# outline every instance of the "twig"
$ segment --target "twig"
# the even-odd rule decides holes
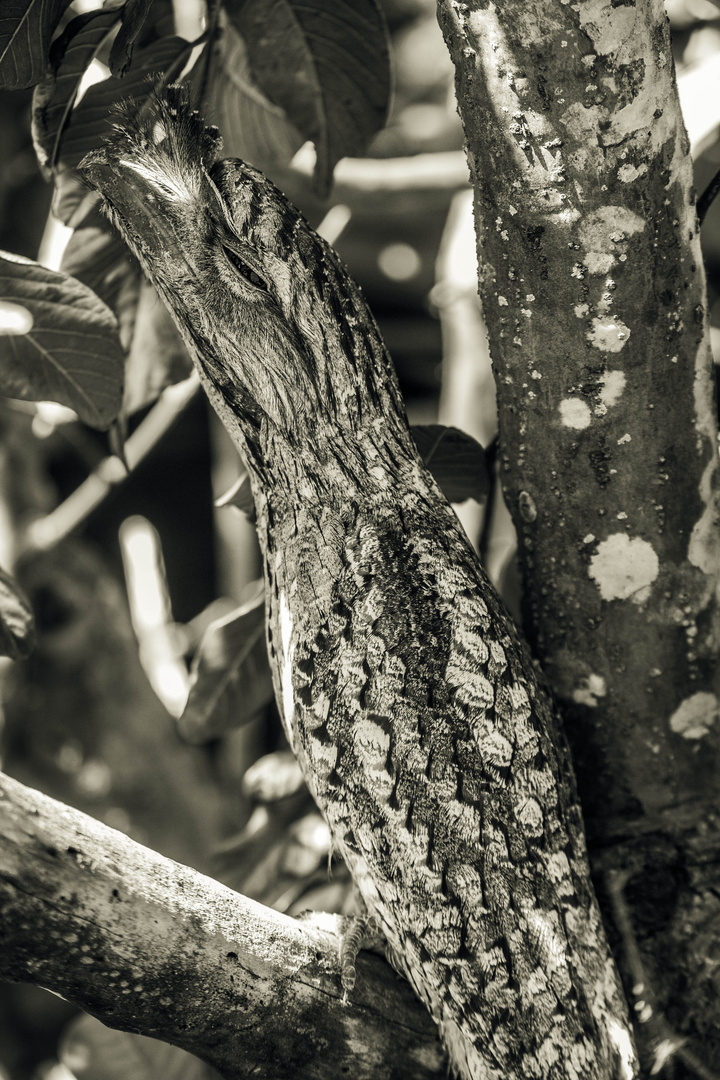
[[[171,609],[171,604],[160,539],[158,533],[147,519],[137,515],[125,520],[120,527],[120,540],[131,618],[138,644],[140,662],[154,691],[169,713],[176,718],[180,716],[185,706],[189,690],[189,678],[187,668],[182,657]]]
[[[626,965],[633,983],[630,993],[636,1021],[646,1029],[653,1052],[653,1060],[650,1067],[650,1075],[654,1076],[660,1073],[673,1057],[677,1058],[701,1080],[718,1080],[717,1074],[710,1070],[687,1046],[687,1038],[675,1032],[660,1009],[646,974],[625,896],[625,888],[630,876],[629,871],[611,871],[604,877],[612,909],[614,922],[622,940]]]
[[[196,394],[200,384],[197,376],[194,372],[188,379],[166,389],[148,414],[125,443],[125,454],[129,472],[117,456],[111,455],[102,460],[93,473],[75,489],[69,497],[49,514],[32,522],[25,532],[23,547],[25,551],[50,550],[79,527],[102,502],[112,489],[125,481],[128,476],[154,447]]]
[[[720,168],[714,176],[698,200],[696,206],[697,215],[700,225],[702,225],[712,203],[720,192]]]

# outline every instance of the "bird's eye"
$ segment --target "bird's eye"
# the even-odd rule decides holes
[[[269,290],[267,284],[231,247],[223,246],[225,256],[238,273],[250,284],[257,288],[265,291]]]

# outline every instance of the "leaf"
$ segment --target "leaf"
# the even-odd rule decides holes
[[[288,750],[281,750],[264,755],[253,763],[246,771],[242,779],[241,789],[243,794],[252,802],[273,803],[295,794],[304,787],[304,779],[302,771],[294,753]]]
[[[264,593],[261,588],[256,597],[229,615],[212,623],[204,634],[191,668],[191,689],[185,709],[178,722],[178,729],[182,737],[195,744],[206,741],[247,722],[272,699],[273,693],[265,637]]]
[[[179,1048],[148,1037],[110,1029],[90,1015],[83,1015],[70,1022],[62,1037],[59,1050],[60,1060],[77,1080],[154,1080],[161,1076],[165,1080],[221,1080],[218,1073],[193,1055]]]
[[[120,343],[128,353],[125,363],[125,385],[123,412],[131,414],[154,401],[165,387],[186,379],[192,370],[192,363],[175,325],[153,286],[144,278],[139,265],[120,237],[98,208],[94,207],[75,230],[63,255],[61,269],[83,283],[106,303],[118,320]]]
[[[209,66],[209,81],[203,97],[201,111],[208,121],[216,125],[222,133],[224,152],[228,157],[239,157],[262,169],[278,164],[288,164],[305,139],[288,120],[283,109],[271,103],[259,88],[251,76],[245,43],[233,26],[228,24],[215,42]],[[191,82],[202,77],[204,65],[197,63],[188,77]]]
[[[434,424],[412,426],[410,430],[424,463],[435,479],[449,502],[460,503],[471,497],[480,503],[486,498],[489,490],[489,479],[484,448],[473,438],[455,427]]]
[[[154,287],[147,280],[142,280],[136,306],[132,338],[126,363],[126,384],[124,400],[124,411],[130,414],[154,401],[166,387],[186,379],[192,371],[192,362],[178,330],[167,309],[160,299]]]
[[[60,164],[57,169],[55,177],[55,190],[52,203],[52,212],[55,217],[64,224],[74,229],[81,223],[97,202],[97,193],[88,190],[75,171]]]
[[[135,54],[132,70],[123,78],[111,77],[90,87],[75,110],[70,115],[60,147],[60,159],[65,167],[75,167],[90,150],[96,149],[112,128],[112,107],[120,102],[133,97],[137,98],[139,107],[154,91],[148,76],[162,72],[169,83],[181,72],[192,49],[192,45],[182,37],[165,37]]]
[[[132,68],[124,78],[111,77],[90,87],[76,108],[69,114],[62,132],[58,154],[55,158],[56,192],[53,204],[53,213],[65,224],[77,225],[87,213],[92,200],[96,198],[79,179],[74,170],[86,153],[98,147],[110,132],[113,120],[112,108],[120,102],[135,97],[139,109],[154,92],[151,76],[162,72],[166,83],[174,80],[184,68],[193,46],[183,38],[173,36],[163,38],[134,53]]]
[[[109,68],[113,76],[123,77],[129,69],[131,63],[134,43],[143,26],[153,0],[127,0],[122,11],[122,25],[112,46],[109,59]]]
[[[73,19],[54,43],[50,52],[51,73],[34,88],[32,112],[32,132],[36,153],[42,169],[48,177],[57,164],[61,137],[75,102],[80,84],[88,67],[117,25],[120,15],[116,10],[100,10],[81,15]]]
[[[361,154],[386,121],[390,94],[390,72],[388,32],[377,0],[227,0],[227,15],[246,43],[253,78],[271,101],[285,110],[288,118],[304,138],[314,141],[317,154],[315,184],[320,195],[329,193],[334,165],[342,156]]]
[[[17,90],[35,85],[45,76],[48,66],[48,53],[52,37],[71,0],[2,0],[0,7],[0,89]]]
[[[131,340],[142,279],[142,273],[136,259],[96,204],[76,228],[63,254],[60,270],[80,281],[96,294],[111,310],[118,320],[120,340],[128,348]]]
[[[25,400],[52,400],[72,408],[87,424],[100,429],[106,429],[118,413],[121,404],[124,360],[117,334],[117,324],[112,312],[86,287],[71,277],[49,270],[30,260],[0,252],[0,303],[5,301],[24,309],[33,321],[25,332],[0,328],[0,393]]]
[[[29,602],[12,578],[0,568],[0,655],[8,657],[13,660],[23,659],[27,657],[35,646],[35,624],[32,610]]]

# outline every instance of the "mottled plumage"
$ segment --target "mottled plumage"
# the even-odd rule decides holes
[[[537,680],[533,665],[446,501],[416,454],[389,357],[363,298],[340,261],[269,181],[241,161],[215,161],[216,142],[173,90],[150,119],[121,118],[106,148],[85,160],[84,171],[170,308],[193,354],[211,399],[245,456],[252,477],[265,570],[270,658],[287,734],[342,856],[389,942],[392,961],[407,977],[437,1022],[454,1068],[464,1078],[631,1078],[636,1067],[624,1004],[591,886],[570,766],[551,703]]]

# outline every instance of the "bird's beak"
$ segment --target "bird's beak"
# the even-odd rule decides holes
[[[116,156],[109,148],[102,148],[87,155],[79,165],[79,172],[84,181],[99,193],[112,221],[138,256],[147,272],[159,267],[187,263],[187,247],[178,233],[178,223],[182,216],[179,205],[182,199],[188,200],[188,192],[178,190],[174,191],[166,184],[159,183],[159,177],[136,158]]]

